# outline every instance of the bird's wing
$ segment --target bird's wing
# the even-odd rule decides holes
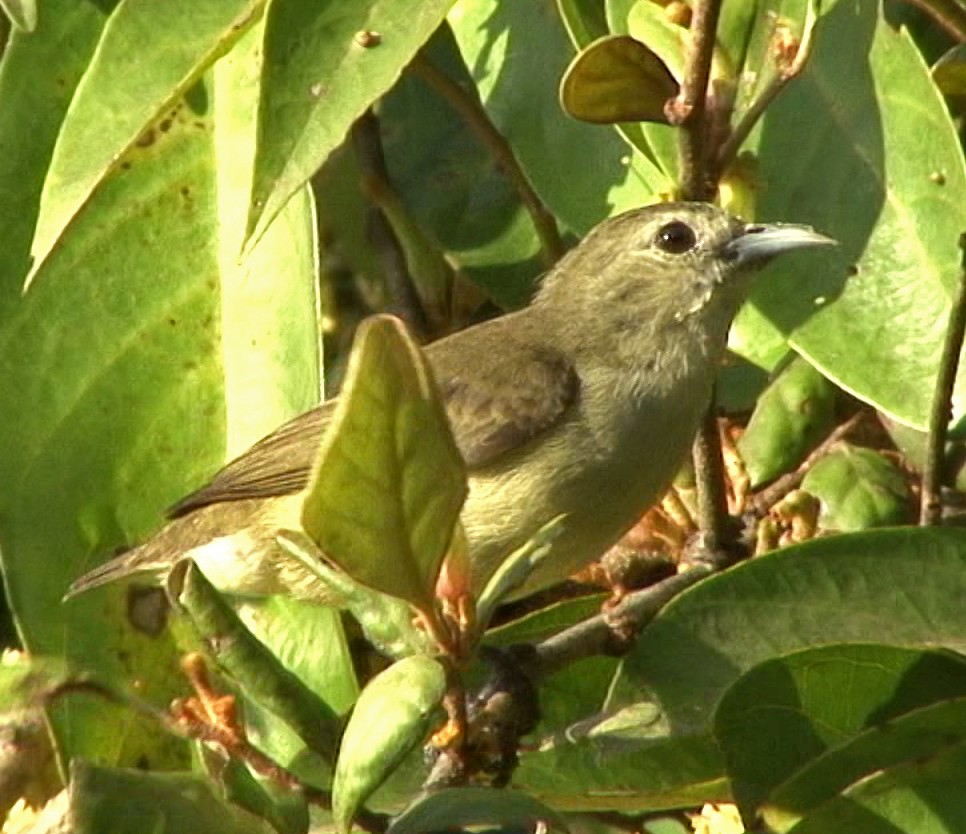
[[[551,349],[513,346],[512,361],[506,361],[508,347],[505,343],[495,350],[501,328],[493,328],[470,358],[458,352],[428,352],[459,450],[470,469],[483,467],[552,426],[578,397],[578,377],[571,363]],[[286,423],[220,471],[210,483],[186,497],[168,511],[173,519],[213,503],[296,493],[307,486],[317,456],[324,428],[331,418],[334,401],[330,401]],[[455,362],[442,358],[457,355]]]
[[[515,352],[512,361],[483,362],[484,370],[447,376],[440,379],[440,388],[458,448],[470,469],[484,467],[553,426],[577,398],[579,385],[577,375],[571,363],[559,354],[548,350],[521,349]]]
[[[298,416],[258,442],[243,454],[226,465],[208,484],[187,496],[168,510],[168,518],[178,518],[213,503],[296,493],[307,486],[318,452],[324,426],[329,422],[333,408],[330,401]]]

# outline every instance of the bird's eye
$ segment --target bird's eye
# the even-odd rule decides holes
[[[686,223],[679,221],[673,221],[661,227],[657,233],[656,244],[659,249],[670,254],[682,254],[692,249],[696,243],[696,236],[694,230]]]

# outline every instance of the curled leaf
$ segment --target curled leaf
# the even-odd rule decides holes
[[[646,121],[668,124],[664,109],[665,102],[678,94],[679,85],[662,59],[644,44],[627,35],[609,35],[598,39],[585,48],[574,58],[563,77],[560,90],[561,107],[573,118],[593,123],[607,124],[625,121]]]

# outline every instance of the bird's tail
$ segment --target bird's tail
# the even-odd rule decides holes
[[[147,545],[143,545],[122,552],[72,582],[63,598],[64,602],[82,593],[137,573],[148,572],[160,572],[164,567],[164,563],[152,558]]]

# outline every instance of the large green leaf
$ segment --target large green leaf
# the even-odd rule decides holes
[[[69,582],[118,545],[134,543],[159,524],[161,509],[209,475],[224,459],[318,398],[318,344],[313,217],[310,199],[300,195],[249,259],[239,264],[237,254],[244,230],[233,211],[248,199],[257,94],[257,33],[248,35],[207,84],[182,104],[167,133],[150,147],[132,149],[77,217],[42,267],[28,295],[8,300],[0,317],[0,396],[4,400],[0,452],[6,485],[0,496],[0,541],[6,585],[22,639],[30,652],[63,655],[109,682],[137,681],[143,696],[164,702],[182,685],[170,638],[141,633],[128,626],[128,601],[117,589],[100,591],[62,606],[60,599]],[[66,701],[55,724],[61,751],[105,762],[164,764],[171,756],[143,726],[133,732],[130,718],[91,698]],[[30,209],[8,205],[2,192],[3,214]]]
[[[416,4],[394,0],[358,0],[348,4],[340,0],[306,3],[301,0],[275,0],[267,10],[264,49],[264,92],[259,107],[259,148],[247,226],[252,237],[259,237],[290,198],[309,180],[364,110],[389,89],[410,60],[441,23],[453,0],[425,0]]]
[[[61,129],[46,180],[32,250],[34,276],[97,187],[125,161],[125,152],[135,146],[145,149],[163,141],[165,133],[186,117],[181,98],[218,56],[226,52],[256,21],[265,0],[177,0],[160,4],[143,0],[122,0],[110,16],[93,57],[77,89]]]
[[[950,653],[927,652],[876,645],[845,645],[810,649],[770,661],[754,668],[726,692],[715,714],[715,735],[722,748],[735,797],[746,819],[754,819],[760,808],[775,788],[829,751],[842,747],[859,734],[921,707],[966,694],[966,662]],[[933,732],[927,746],[905,734],[903,743],[897,737],[877,762],[872,749],[866,749],[865,771],[855,772],[855,750],[850,758],[853,779],[895,763],[910,760],[936,748],[938,734]],[[826,783],[836,770],[833,758],[828,755],[824,774],[816,769],[811,778],[812,789],[824,775]],[[890,735],[884,731],[879,734],[884,739]]]
[[[30,263],[29,254],[41,191],[60,125],[77,84],[96,46],[110,4],[79,3],[74,0],[47,0],[40,26],[33,33],[13,32],[0,60],[0,219],[5,240],[0,250],[0,316],[9,304],[18,304]],[[56,79],[56,83],[38,84],[24,83],[24,79],[45,78]]]
[[[679,596],[646,628],[632,653],[624,660],[615,681],[608,681],[606,668],[588,660],[546,681],[556,713],[552,716],[554,729],[603,709],[605,714],[639,705],[638,715],[651,715],[630,734],[612,732],[581,738],[574,732],[556,734],[554,748],[524,756],[515,781],[555,808],[664,808],[728,797],[724,763],[711,735],[711,721],[721,696],[740,676],[761,662],[807,647],[847,642],[882,642],[915,648],[966,648],[966,627],[958,591],[966,564],[966,532],[957,530],[893,529],[818,540],[763,556],[705,581]]]
[[[836,2],[819,22],[814,53],[806,71],[769,109],[757,144],[762,178],[768,185],[760,200],[760,219],[807,221],[841,241],[841,265],[821,273],[795,258],[781,264],[781,274],[760,283],[752,301],[788,336],[794,347],[837,384],[901,421],[921,428],[926,422],[945,324],[959,270],[958,236],[966,226],[966,171],[955,127],[918,51],[907,34],[890,29],[872,0],[859,3]],[[956,391],[956,418],[966,405],[962,391]],[[856,263],[857,273],[845,279],[845,264]]]

